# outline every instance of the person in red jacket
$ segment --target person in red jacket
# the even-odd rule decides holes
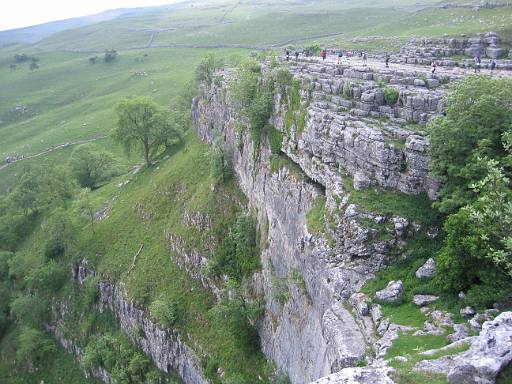
[[[327,56],[327,52],[324,48],[321,52],[321,56],[323,60],[324,61],[325,61]]]

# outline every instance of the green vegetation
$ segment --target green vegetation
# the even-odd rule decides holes
[[[387,104],[392,105],[396,104],[398,100],[399,96],[399,90],[394,87],[385,87],[384,90],[384,97]]]
[[[164,145],[167,150],[170,147],[174,140],[180,137],[176,126],[170,122],[170,116],[166,113],[160,110],[156,104],[146,97],[140,97],[125,100],[118,105],[116,109],[119,118],[117,127],[113,132],[113,136],[114,140],[122,144],[128,153],[133,148],[142,148],[145,161],[147,166],[151,166],[150,153],[155,153],[160,146]]]
[[[293,125],[296,129],[296,133],[299,137],[301,135],[305,127],[307,115],[307,106],[302,105],[300,91],[301,93],[301,82],[298,78],[293,79],[288,97],[288,107],[287,111],[285,115],[285,127],[288,135],[291,135],[291,129]]]
[[[217,252],[209,265],[210,271],[213,275],[219,277],[224,274],[239,282],[244,278],[250,277],[252,273],[260,268],[259,253],[259,248],[257,242],[257,236],[256,221],[251,216],[241,215],[237,219],[229,229],[227,236],[221,242]]]
[[[435,204],[442,212],[451,213],[443,226],[447,235],[443,248],[437,257],[439,268],[437,282],[444,289],[452,292],[467,291],[466,302],[479,308],[491,305],[497,301],[507,302],[511,298],[510,281],[512,274],[512,234],[510,230],[512,221],[512,190],[510,185],[512,150],[511,116],[512,86],[510,79],[498,80],[475,76],[457,83],[447,99],[446,115],[436,120],[430,128],[431,144],[430,154],[433,173],[444,182],[439,202]]]
[[[315,234],[319,234],[324,233],[325,229],[326,200],[326,196],[317,197],[313,206],[310,210],[307,215],[307,222],[309,231]]]
[[[391,358],[397,356],[402,356],[408,359],[405,363],[399,360],[391,360],[390,365],[397,370],[393,378],[399,383],[430,384],[428,383],[442,384],[446,383],[446,379],[445,375],[414,371],[413,368],[416,363],[422,360],[430,360],[439,358],[443,356],[448,356],[463,352],[469,348],[469,344],[458,347],[451,348],[432,355],[421,355],[421,352],[428,350],[440,348],[446,346],[446,340],[444,335],[438,336],[413,336],[410,334],[405,334],[398,338],[393,344],[386,355],[386,358]]]
[[[429,131],[431,143],[430,150],[431,166],[434,174],[443,184],[440,201],[437,205],[442,212],[452,213],[461,207],[474,201],[479,193],[469,185],[484,178],[487,172],[486,165],[480,158],[487,158],[497,161],[499,166],[505,167],[505,172],[510,172],[510,164],[506,160],[509,155],[506,149],[506,143],[503,139],[503,134],[510,131],[512,123],[512,116],[510,112],[510,104],[512,100],[512,80],[508,79],[498,80],[482,76],[472,76],[461,82],[457,82],[453,85],[450,93],[446,101],[446,116],[440,117],[431,124]]]

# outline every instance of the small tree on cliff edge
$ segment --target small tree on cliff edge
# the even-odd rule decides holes
[[[139,97],[125,100],[118,105],[116,109],[118,116],[118,124],[113,133],[113,138],[118,142],[124,145],[125,149],[129,152],[135,148],[142,147],[144,158],[147,165],[151,165],[150,154],[155,152],[160,146],[167,143],[172,139],[171,135],[177,134],[177,130],[169,129],[167,119],[165,117],[168,113],[162,111],[148,97]]]

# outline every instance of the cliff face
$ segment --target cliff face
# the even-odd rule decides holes
[[[132,341],[145,353],[151,358],[157,368],[167,373],[177,373],[185,384],[209,384],[203,375],[199,360],[190,347],[185,343],[177,330],[171,330],[161,327],[150,319],[148,312],[139,308],[126,296],[123,286],[102,280],[99,284],[99,298],[95,308],[99,311],[112,311],[118,319],[121,328]],[[58,306],[58,319],[50,328],[58,340],[68,352],[73,354],[81,365],[84,357],[84,350],[77,345],[75,341],[66,336],[67,306],[61,302]],[[73,276],[78,285],[83,285],[85,279],[95,272],[88,267],[87,261],[83,260],[73,271]],[[102,367],[95,367],[86,370],[86,374],[94,377],[106,383],[112,383],[111,375]]]
[[[232,159],[238,183],[257,214],[265,248],[261,250],[262,272],[254,278],[254,289],[264,294],[266,306],[265,314],[259,325],[262,349],[277,365],[288,373],[292,383],[307,383],[349,366],[353,366],[363,358],[371,359],[375,345],[373,322],[367,309],[365,296],[357,293],[361,287],[384,263],[390,250],[399,243],[409,224],[407,220],[397,217],[379,218],[393,224],[393,239],[384,240],[376,238],[356,220],[357,216],[376,219],[370,212],[361,212],[350,201],[344,185],[347,175],[353,174],[368,185],[375,184],[415,193],[429,189],[432,183],[426,176],[426,139],[422,136],[399,128],[399,120],[382,129],[370,127],[363,118],[353,118],[353,105],[361,106],[361,100],[339,100],[338,106],[324,99],[349,83],[342,75],[327,73],[306,63],[291,68],[296,74],[307,73],[310,89],[304,89],[305,79],[300,80],[301,106],[308,111],[303,132],[299,135],[296,124],[286,127],[286,115],[289,109],[284,94],[276,93],[272,121],[275,127],[285,133],[282,150],[296,165],[275,170],[269,145],[264,137],[257,157],[250,133],[236,128],[244,119],[230,103],[227,88],[228,73],[220,84],[202,85],[200,97],[193,104],[194,123],[202,139],[209,143],[222,141]],[[327,212],[335,213],[327,235],[312,234],[307,225],[307,215],[317,199],[325,196]],[[387,130],[405,140],[405,146],[398,148],[386,142]],[[360,95],[378,94],[378,90],[359,84]],[[409,172],[400,172],[399,160],[405,157],[408,161]],[[368,70],[351,73],[351,79],[372,75]],[[378,113],[379,106],[375,96],[367,108]],[[407,100],[410,91],[405,89],[400,95],[401,100]],[[438,104],[423,113],[434,115]],[[332,90],[337,75],[339,79],[338,90]],[[423,100],[428,100],[429,90],[424,90]],[[323,81],[317,74],[330,79]],[[298,164],[300,171],[292,171]]]

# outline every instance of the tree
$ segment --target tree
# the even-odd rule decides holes
[[[93,56],[89,58],[89,63],[93,65],[96,64],[98,57],[99,56]]]
[[[77,202],[76,201],[78,211],[82,214],[86,215],[89,219],[91,225],[91,229],[93,234],[95,233],[95,226],[94,228],[95,220],[95,213],[93,205],[90,199],[90,189],[86,188],[80,192]]]
[[[159,109],[157,105],[148,97],[138,97],[125,100],[118,105],[116,109],[118,116],[118,125],[113,133],[113,139],[122,144],[128,152],[135,147],[142,147],[144,158],[147,165],[151,166],[151,151],[155,151],[162,145],[166,145],[175,132],[174,126],[170,123],[168,114]]]
[[[18,347],[16,353],[16,359],[23,362],[31,365],[33,364],[37,365],[44,362],[48,356],[56,352],[56,346],[52,339],[46,334],[36,329],[27,327],[23,327],[18,337]]]
[[[29,66],[29,69],[32,71],[39,68],[39,65],[35,62],[31,62]]]
[[[107,181],[113,174],[113,167],[114,160],[111,154],[104,151],[95,150],[93,146],[88,144],[77,147],[73,152],[69,163],[73,173],[81,187],[86,187],[92,189],[97,188],[101,182]]]
[[[61,208],[59,208],[53,212],[53,214],[46,220],[42,224],[42,229],[46,237],[46,242],[44,249],[45,256],[51,259],[56,258],[65,254],[69,254],[74,242],[74,236],[73,225],[68,212]]]
[[[505,174],[509,176],[512,164],[505,164],[502,159],[507,155],[502,140],[503,133],[510,130],[512,126],[512,79],[492,79],[482,76],[472,76],[460,82],[456,82],[446,100],[445,116],[435,119],[429,128],[430,142],[429,151],[431,172],[442,182],[440,201],[436,204],[443,213],[454,213],[458,208],[474,201],[477,196],[476,191],[468,187],[473,181],[482,179],[486,172],[485,165],[477,159],[487,157],[495,160],[504,167]]]
[[[217,58],[214,54],[207,54],[203,59],[196,69],[196,79],[199,81],[204,81],[208,84],[211,84],[213,82],[215,73],[217,69],[221,68],[223,64],[222,60]]]
[[[106,50],[104,56],[104,61],[105,63],[109,63],[115,60],[118,56],[118,54],[116,50],[112,49],[108,50]]]

